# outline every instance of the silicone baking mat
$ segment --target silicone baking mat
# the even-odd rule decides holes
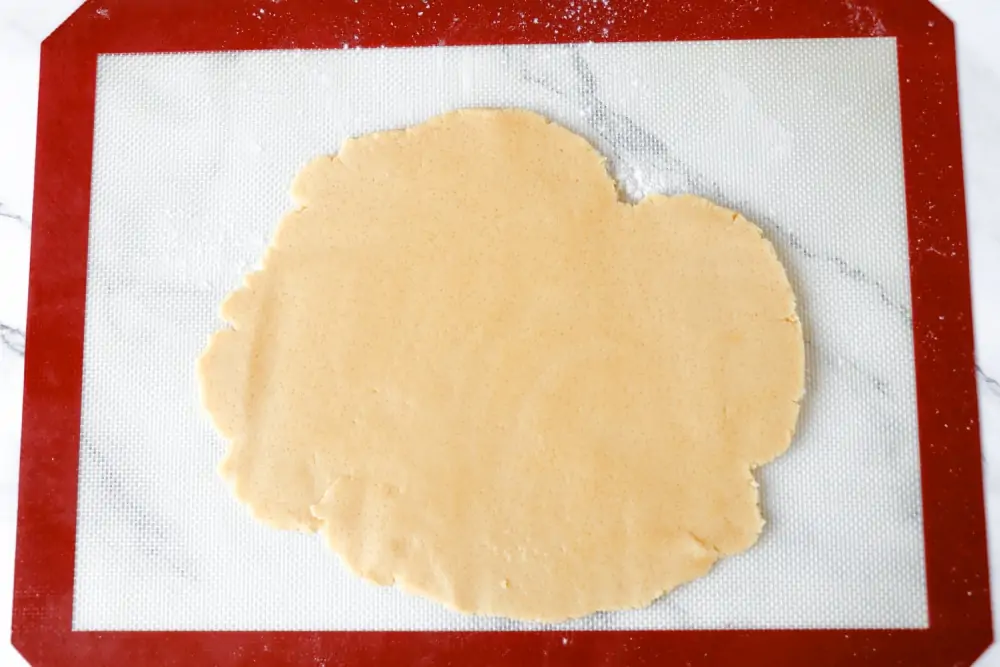
[[[428,2],[365,9],[359,2],[318,10],[310,2],[230,3],[171,11],[124,2],[87,5],[46,43],[40,125],[36,237],[66,235],[68,222],[43,217],[62,197],[83,196],[74,262],[59,268],[34,245],[29,341],[23,476],[14,637],[30,638],[41,628],[63,628],[66,649],[115,664],[120,655],[182,640],[206,664],[247,664],[283,641],[299,649],[270,658],[274,665],[371,658],[371,648],[443,661],[474,645],[502,665],[515,646],[560,647],[559,659],[604,662],[619,643],[651,656],[691,650],[704,636],[790,647],[854,644],[895,650],[974,653],[989,625],[971,356],[960,171],[947,108],[929,142],[916,143],[906,98],[914,89],[904,34],[893,34],[891,3],[843,3],[828,15],[822,3],[777,34],[754,32],[754,14],[789,11],[778,1],[746,14],[741,3],[706,3],[719,23],[692,34],[664,28],[670,11],[638,3],[580,0],[558,7],[498,7],[488,23],[462,6]],[[391,588],[379,588],[356,578],[314,537],[261,528],[230,497],[213,470],[224,448],[198,407],[192,363],[218,322],[217,305],[255,263],[289,202],[285,190],[296,170],[314,154],[333,153],[347,136],[412,124],[444,110],[472,106],[532,108],[586,136],[603,152],[628,201],[652,192],[695,192],[737,209],[762,226],[791,275],[807,340],[807,393],[796,438],[789,453],[760,471],[767,528],[756,548],[719,563],[711,574],[640,610],[601,614],[554,626],[462,615]],[[93,40],[89,89],[77,98],[86,149],[87,186],[58,184],[45,165],[45,138],[67,130],[45,123],[46,105],[65,93],[45,83],[67,75],[69,67],[49,54],[61,39],[75,49]],[[69,567],[70,585],[59,590],[59,609],[32,616],[31,536],[63,530],[60,567]],[[41,518],[32,510],[49,480],[29,464],[46,433],[61,439],[60,460],[72,469],[72,514]],[[44,367],[61,349],[73,362],[61,400],[77,421],[42,432],[29,416],[46,405]],[[942,44],[952,88],[933,83],[954,106],[952,27],[928,12],[919,39]],[[159,10],[173,21],[189,12],[202,29],[175,45],[149,25]],[[74,340],[58,344],[44,333],[55,302]],[[72,295],[47,291],[72,270],[82,281]],[[935,175],[922,160],[933,150],[954,151]],[[975,620],[942,640],[948,614]],[[826,16],[845,22],[829,35],[807,26]],[[704,653],[699,664],[724,664],[725,646]],[[936,452],[948,471],[939,481],[927,469]],[[160,40],[142,49],[124,26]],[[966,510],[965,522],[942,523],[947,508]],[[922,177],[933,186],[919,202],[913,184]],[[154,663],[175,660],[169,652],[149,652]],[[927,281],[957,275],[958,284]]]
[[[401,591],[381,589],[358,580],[316,540],[259,527],[213,472],[224,446],[199,409],[193,361],[218,326],[218,305],[258,258],[289,200],[285,190],[296,170],[317,152],[335,152],[345,137],[409,124],[450,109],[475,106],[531,108],[583,134],[599,145],[629,196],[691,190],[730,203],[764,226],[793,278],[809,344],[807,401],[793,450],[761,471],[769,527],[757,549],[722,562],[707,576],[643,610],[595,615],[564,626],[595,629],[769,627],[921,627],[927,625],[913,354],[895,43],[882,39],[460,47],[101,56],[98,67],[87,286],[73,628],[90,630],[209,629],[504,629],[530,626],[459,614]]]

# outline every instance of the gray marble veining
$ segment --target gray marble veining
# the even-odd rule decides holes
[[[17,355],[23,356],[25,349],[25,333],[19,329],[0,323],[0,342]]]

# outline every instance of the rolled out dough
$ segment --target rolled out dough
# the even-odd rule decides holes
[[[219,471],[257,518],[275,527],[319,531],[352,570],[380,584],[394,583],[463,611],[549,621],[647,604],[662,593],[706,573],[718,558],[753,545],[763,525],[752,469],[784,451],[791,440],[803,387],[803,338],[788,279],[769,242],[743,216],[693,196],[651,196],[634,205],[619,200],[603,159],[583,138],[530,112],[506,110],[467,110],[446,114],[404,131],[378,133],[347,141],[338,155],[316,158],[298,174],[291,193],[299,208],[283,219],[261,265],[222,305],[222,315],[233,327],[216,332],[198,364],[203,402],[230,447]]]

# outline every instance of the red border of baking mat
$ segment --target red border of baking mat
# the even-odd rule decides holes
[[[49,37],[42,49],[13,621],[13,644],[35,665],[183,666],[302,665],[661,665],[712,666],[969,665],[992,639],[974,362],[953,25],[926,0],[616,0],[587,2],[588,20],[579,24],[566,17],[567,0],[432,0],[427,4],[396,0],[90,0]],[[455,45],[628,41],[852,37],[890,36],[897,38],[908,220],[930,628],[923,630],[857,630],[494,632],[78,632],[71,631],[87,250],[97,55],[101,53]]]

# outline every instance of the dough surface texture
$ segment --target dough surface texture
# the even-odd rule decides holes
[[[231,326],[214,334],[198,363],[201,400],[229,447],[219,472],[256,518],[278,528],[318,531],[353,571],[380,584],[395,584],[463,611],[547,622],[647,604],[666,591],[705,574],[718,559],[754,545],[763,525],[752,469],[783,453],[792,437],[804,384],[803,336],[790,283],[770,243],[743,216],[694,196],[650,196],[635,204],[620,201],[603,159],[586,140],[534,113],[511,110],[466,110],[444,114],[411,128],[347,140],[338,155],[313,159],[294,180],[292,195],[298,207],[282,220],[258,270],[224,301],[221,315]]]

